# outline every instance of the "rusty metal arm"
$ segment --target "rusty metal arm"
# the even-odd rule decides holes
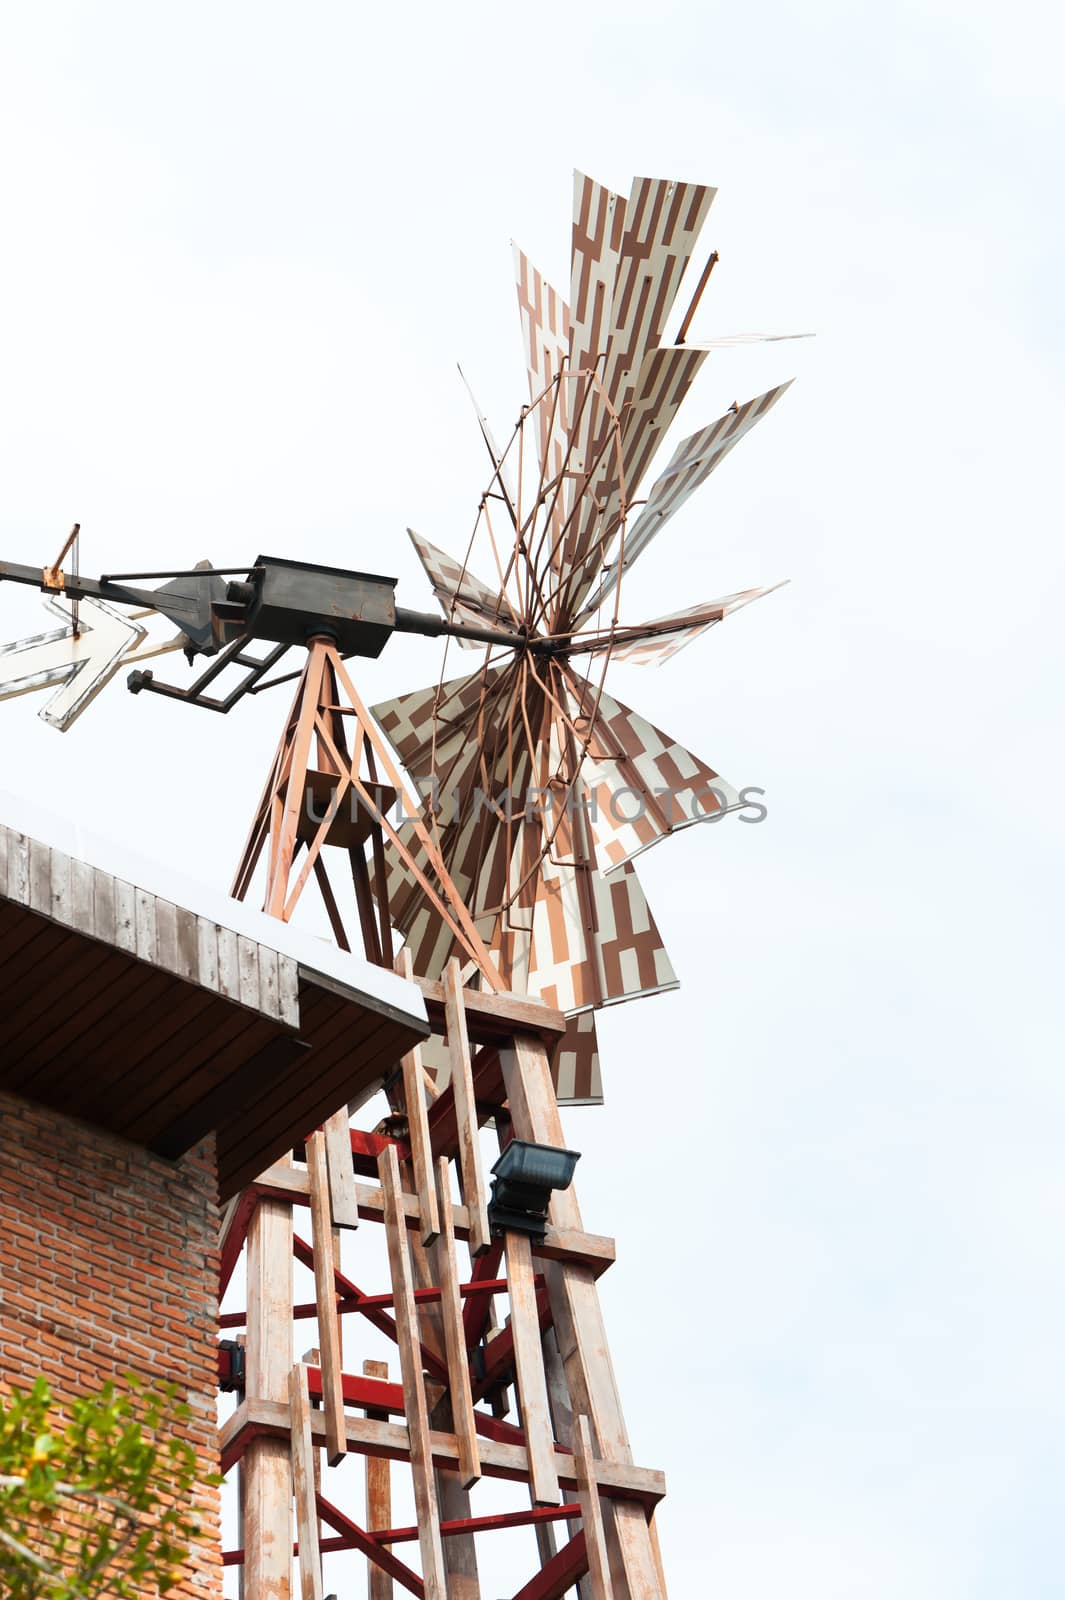
[[[169,589],[163,595],[160,591],[131,587],[105,579],[96,580],[78,575],[60,574],[57,570],[0,561],[0,580],[28,585],[46,593],[60,591],[68,599],[92,599],[115,604],[156,610],[163,601],[168,616],[181,613],[194,620],[203,601],[196,594],[184,595]],[[211,576],[203,573],[196,576]]]

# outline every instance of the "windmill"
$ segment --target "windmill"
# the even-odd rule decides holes
[[[767,589],[750,589],[645,622],[623,619],[625,575],[679,509],[788,387],[774,388],[679,441],[641,500],[664,439],[711,347],[686,341],[717,256],[712,251],[673,337],[666,331],[715,191],[701,185],[638,178],[627,200],[577,175],[569,304],[518,254],[518,286],[531,396],[503,450],[477,412],[492,471],[462,560],[412,534],[443,615],[397,606],[393,578],[262,554],[246,565],[86,577],[51,566],[0,565],[0,578],[42,588],[53,608],[75,607],[70,626],[0,655],[0,698],[54,684],[47,720],[66,729],[125,663],[129,688],[222,713],[289,681],[295,688],[232,887],[243,898],[263,875],[263,908],[288,921],[313,877],[338,945],[354,946],[327,860],[346,864],[364,953],[420,985],[432,1037],[403,1057],[385,1082],[390,1114],[371,1133],[351,1125],[348,1105],[308,1134],[299,1159],[279,1162],[227,1205],[220,1238],[223,1292],[246,1245],[250,1303],[219,1318],[247,1336],[219,1346],[219,1380],[239,1398],[220,1435],[223,1470],[241,1469],[240,1544],[245,1600],[288,1600],[295,1533],[302,1595],[323,1600],[323,1551],[357,1551],[367,1558],[374,1600],[399,1588],[437,1600],[480,1596],[475,1538],[509,1527],[535,1530],[539,1567],[514,1600],[557,1600],[576,1585],[594,1600],[666,1597],[653,1515],[665,1481],[633,1460],[595,1282],[613,1261],[613,1241],[586,1231],[571,1183],[577,1153],[565,1148],[558,1103],[600,1098],[594,1016],[600,1007],[674,986],[676,979],[635,873],[636,858],[667,835],[738,806],[743,798],[710,767],[606,690],[611,661],[660,664]],[[447,639],[439,681],[368,709],[359,696],[352,659],[378,656],[399,632]],[[392,1293],[367,1295],[341,1268],[337,1231],[370,1220],[385,1227]],[[353,1372],[342,1319],[365,1320],[398,1346],[400,1384],[375,1360]],[[339,1501],[316,1453],[323,1444],[331,1469],[352,1453],[367,1457],[365,1526]],[[529,1503],[477,1518],[469,1494],[482,1475],[522,1487]],[[391,1527],[388,1461],[410,1463],[418,1524]],[[160,681],[139,662],[180,647],[200,672],[187,688]],[[473,672],[446,678],[450,642],[486,652]],[[313,1315],[320,1346],[293,1364],[294,1323]],[[314,1271],[314,1304],[293,1304],[292,1257]],[[490,1127],[501,1146],[490,1198],[480,1148]],[[161,641],[146,636],[152,614],[178,629]],[[309,1241],[293,1229],[297,1208],[310,1209]],[[402,1559],[403,1543],[418,1542],[421,1573]],[[288,651],[300,656],[296,671],[278,671]]]
[[[752,587],[642,623],[621,620],[626,574],[738,442],[774,407],[789,385],[772,388],[678,442],[641,503],[637,496],[710,349],[736,339],[687,344],[687,332],[718,255],[711,253],[674,339],[665,332],[715,191],[703,185],[637,178],[626,200],[579,172],[575,180],[571,284],[567,302],[516,249],[516,275],[530,399],[503,450],[477,410],[492,469],[464,556],[452,558],[413,530],[409,535],[447,621],[517,631],[528,643],[521,651],[493,648],[474,672],[377,704],[373,713],[424,796],[422,817],[508,988],[541,997],[573,1019],[555,1067],[560,1098],[581,1103],[602,1098],[594,1016],[602,1006],[675,987],[677,980],[633,865],[636,856],[673,832],[743,804],[733,787],[709,766],[605,689],[610,662],[661,665],[734,611],[771,592]],[[388,903],[418,972],[435,977],[455,950],[451,932],[397,856],[389,865]],[[491,582],[470,568],[476,550],[490,562]]]

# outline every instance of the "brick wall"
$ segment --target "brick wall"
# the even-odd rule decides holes
[[[216,1430],[217,1228],[213,1144],[208,1140],[175,1166],[76,1121],[0,1093],[0,1387],[25,1386],[43,1372],[59,1399],[92,1390],[130,1371],[178,1386],[194,1412],[186,1428],[208,1472],[217,1470]],[[205,1538],[174,1595],[187,1600],[218,1600],[221,1594],[221,1548],[217,1489],[203,1487],[199,1495]]]

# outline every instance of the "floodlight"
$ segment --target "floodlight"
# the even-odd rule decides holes
[[[543,1240],[546,1230],[546,1215],[552,1191],[569,1188],[580,1153],[521,1140],[510,1140],[492,1168],[494,1182],[488,1212],[493,1232],[516,1231]]]

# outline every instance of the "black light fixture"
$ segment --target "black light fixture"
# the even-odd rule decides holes
[[[497,1234],[510,1230],[523,1233],[540,1241],[545,1237],[548,1204],[553,1191],[567,1189],[572,1181],[580,1153],[515,1139],[507,1144],[491,1169],[494,1178],[488,1214],[493,1232]]]

